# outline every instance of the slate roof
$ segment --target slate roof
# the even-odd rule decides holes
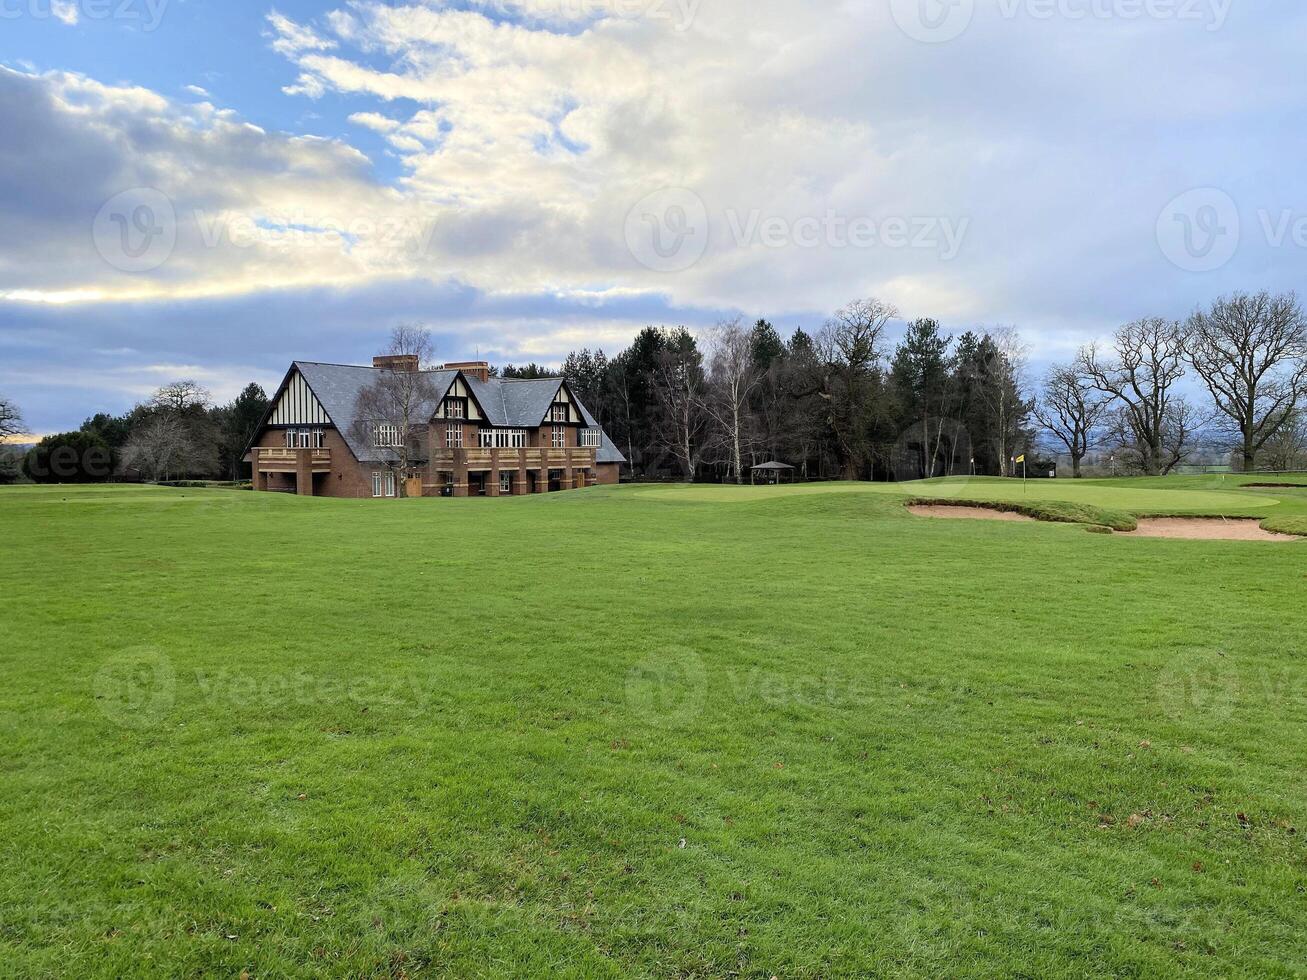
[[[372,367],[297,361],[292,366],[298,369],[356,457],[362,462],[376,462],[388,458],[390,451],[373,447],[354,430],[356,404],[360,392],[374,383],[385,370]],[[463,378],[491,424],[498,427],[535,428],[541,424],[561,384],[558,378],[526,381],[497,379],[484,382],[463,373]],[[601,428],[601,444],[595,456],[598,463],[625,463],[625,458]],[[461,372],[453,370],[425,372],[431,379],[439,397],[443,397]],[[600,428],[594,417],[578,398],[577,403],[588,427]]]

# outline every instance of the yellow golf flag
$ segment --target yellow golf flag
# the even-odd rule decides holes
[[[1023,454],[1016,458],[1015,462],[1020,463],[1024,463],[1026,460],[1026,456]]]

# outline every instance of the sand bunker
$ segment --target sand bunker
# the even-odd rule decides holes
[[[908,506],[909,512],[915,516],[923,517],[1020,522],[1030,522],[1036,520],[1026,515],[980,507],[920,504]]]
[[[1187,518],[1140,518],[1137,531],[1120,532],[1132,537],[1202,540],[1256,541],[1295,542],[1307,539],[1297,536],[1264,531],[1256,519]],[[1009,522],[1031,522],[1037,519],[1023,514],[975,506],[913,504],[908,507],[909,512],[918,517]]]
[[[1144,537],[1201,540],[1271,541],[1290,542],[1304,540],[1296,536],[1274,533],[1262,529],[1258,520],[1236,520],[1189,518],[1141,518],[1138,522],[1138,529],[1129,536]]]

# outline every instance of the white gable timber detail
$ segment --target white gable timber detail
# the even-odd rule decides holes
[[[454,380],[447,392],[442,396],[434,418],[439,419],[445,418],[445,401],[450,398],[460,398],[466,400],[466,410],[465,419],[472,421],[481,421],[482,417],[475,398],[469,387],[464,382],[462,376],[458,376]]]
[[[270,416],[268,425],[328,425],[332,424],[329,416],[312,392],[302,375],[297,369],[291,377]]]
[[[551,406],[561,404],[567,406],[568,423],[584,424],[584,420],[574,400],[565,384],[561,384],[555,395]],[[549,421],[553,412],[550,412],[545,421]]]

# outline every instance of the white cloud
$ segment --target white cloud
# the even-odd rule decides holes
[[[337,47],[336,42],[323,38],[312,29],[296,23],[274,10],[266,16],[274,32],[273,49],[279,53],[292,57],[307,51],[329,50]]]
[[[396,120],[374,112],[362,112],[349,115],[349,122],[382,133],[392,133],[401,126],[400,122]]]
[[[1305,190],[1296,174],[1249,175],[1247,161],[1292,159],[1292,128],[1257,122],[1270,106],[1278,119],[1291,118],[1304,96],[1281,77],[1303,35],[1303,13],[1283,13],[1276,32],[1232,16],[1219,32],[1171,21],[1004,17],[982,4],[967,32],[948,45],[922,45],[896,28],[887,3],[798,0],[610,0],[473,0],[469,2],[346,0],[320,18],[302,24],[277,11],[267,16],[268,44],[293,67],[292,97],[350,96],[353,124],[381,134],[404,168],[394,187],[379,184],[368,159],[348,145],[263,132],[210,105],[179,106],[151,92],[64,75],[0,77],[49,101],[29,141],[69,167],[90,153],[104,178],[89,189],[46,186],[58,167],[15,158],[10,182],[32,181],[51,198],[42,218],[27,209],[14,220],[57,250],[60,261],[38,260],[34,249],[10,250],[0,264],[0,292],[47,299],[218,296],[280,286],[344,285],[404,280],[459,281],[488,294],[663,295],[676,305],[751,311],[828,310],[859,294],[881,293],[909,313],[972,321],[1010,321],[1057,337],[1217,291],[1228,279],[1191,280],[1166,264],[1154,241],[1155,220],[1164,203],[1189,186],[1221,185],[1253,207],[1297,201]],[[158,187],[176,204],[179,231],[173,256],[152,271],[123,274],[92,253],[86,230],[105,199],[133,186]],[[701,200],[710,232],[701,260],[672,274],[646,268],[628,249],[628,236],[654,230],[633,206],[663,188],[686,188]],[[1286,277],[1295,256],[1254,254],[1228,273]],[[650,214],[674,240],[681,213]],[[854,244],[851,224],[873,231]]]
[[[64,24],[71,26],[76,25],[80,19],[80,11],[76,0],[51,0],[50,10],[53,16]]]
[[[186,85],[184,88],[185,91],[193,95],[206,99],[212,98],[211,97],[210,93],[203,87],[196,85]]]

